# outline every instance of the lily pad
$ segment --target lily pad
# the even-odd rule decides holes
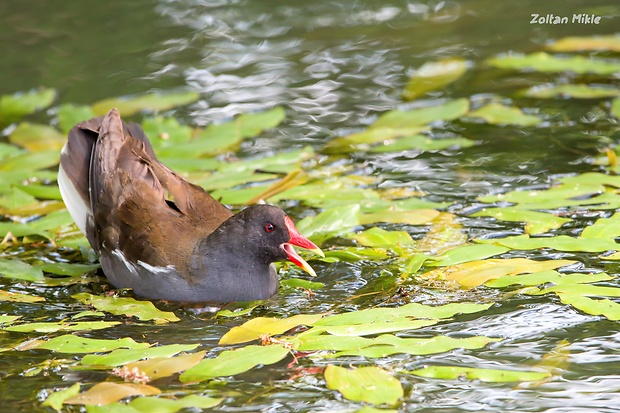
[[[352,205],[340,206],[328,209],[315,216],[310,216],[303,219],[297,223],[297,227],[300,232],[308,238],[319,244],[328,239],[345,233],[360,225],[360,206],[357,204],[350,204]]]
[[[136,96],[111,98],[100,101],[92,105],[92,112],[97,116],[101,116],[106,114],[113,108],[117,108],[124,117],[130,116],[144,110],[157,111],[161,111],[171,109],[178,106],[183,106],[193,102],[199,99],[198,93],[193,91],[184,91],[180,92],[152,93]]]
[[[59,106],[57,114],[60,129],[66,134],[72,127],[81,122],[91,119],[95,116],[90,106],[78,105],[67,103]]]
[[[547,248],[559,251],[574,252],[602,252],[612,250],[620,250],[620,244],[616,243],[613,239],[579,238],[574,238],[569,236],[563,235],[552,237],[531,238],[527,235],[522,235],[503,238],[484,240],[475,240],[476,242],[485,243],[490,243],[507,247],[514,250],[530,250]]]
[[[130,348],[134,349],[141,348],[145,348],[151,345],[147,343],[139,343],[128,337],[115,339],[94,339],[79,337],[71,334],[67,334],[46,340],[38,339],[25,342],[15,347],[16,350],[23,351],[37,349],[44,349],[62,353],[76,353],[80,354],[111,351],[120,348]]]
[[[56,129],[46,125],[34,124],[22,122],[18,126],[9,136],[9,141],[32,152],[45,151],[57,151],[59,152],[68,139]]]
[[[413,135],[398,139],[392,142],[387,141],[382,145],[377,145],[370,149],[370,152],[376,153],[393,152],[400,152],[409,150],[432,151],[436,151],[454,148],[465,148],[473,146],[475,142],[465,138],[452,138],[432,139],[423,135]]]
[[[500,288],[514,285],[525,286],[534,286],[550,284],[551,285],[572,284],[591,283],[603,281],[608,281],[614,278],[605,273],[588,274],[586,273],[559,273],[554,270],[547,270],[528,274],[514,275],[498,278],[484,284],[489,287]]]
[[[199,344],[190,344],[186,345],[174,344],[171,345],[156,346],[147,348],[123,349],[117,349],[107,354],[99,355],[87,355],[82,358],[81,363],[84,366],[111,367],[118,366],[148,358],[152,358],[171,357],[181,352],[193,351]]]
[[[509,248],[490,244],[465,244],[449,250],[440,256],[433,258],[426,264],[430,266],[450,266],[476,260],[480,260],[504,253],[510,250]]]
[[[607,36],[573,36],[560,39],[551,44],[547,48],[554,51],[564,52],[581,51],[595,51],[604,50],[620,52],[620,36],[616,35],[609,35]]]
[[[588,314],[595,315],[601,315],[607,318],[607,319],[615,321],[620,320],[620,304],[617,303],[608,299],[593,299],[582,295],[576,294],[561,293],[557,295],[564,304],[568,304]]]
[[[603,75],[609,75],[620,71],[620,62],[613,60],[609,60],[580,56],[562,57],[556,56],[543,52],[539,52],[526,55],[510,54],[488,59],[487,63],[498,68],[504,69],[525,70],[531,70],[543,72],[573,72],[579,74],[591,73]]]
[[[102,296],[98,296],[86,293],[78,293],[71,297],[85,304],[90,305],[101,311],[106,311],[116,315],[122,315],[132,317],[136,317],[141,320],[146,321],[151,320],[160,323],[175,322],[180,320],[173,312],[165,312],[158,309],[149,301],[139,301],[128,297]]]
[[[64,400],[64,404],[91,405],[107,405],[128,397],[135,396],[147,396],[161,394],[160,390],[152,386],[142,384],[124,383],[102,382],[96,384],[87,391],[68,398]]]
[[[51,408],[58,412],[60,412],[65,401],[65,400],[78,394],[81,388],[80,383],[76,383],[70,387],[57,391],[51,392],[42,404],[42,406],[46,406]]]
[[[202,351],[194,353],[171,357],[161,357],[151,358],[147,360],[133,362],[123,365],[123,370],[130,372],[139,371],[143,376],[148,377],[148,381],[153,381],[164,377],[168,377],[180,372],[188,369],[196,365],[204,358],[206,351]]]
[[[33,295],[13,292],[2,290],[0,290],[0,301],[19,302],[31,303],[45,301],[45,298]]]
[[[182,373],[179,378],[181,382],[186,383],[200,382],[217,377],[226,376],[230,376],[242,373],[251,369],[259,365],[267,365],[276,363],[282,360],[289,354],[290,350],[283,346],[277,345],[259,346],[251,345],[239,349],[224,351],[214,358],[204,359],[195,366]]]
[[[582,84],[566,84],[564,85],[545,85],[533,87],[523,92],[524,96],[541,99],[548,99],[558,97],[581,99],[597,99],[611,97],[615,97],[620,95],[620,89],[598,86],[598,87]]]
[[[40,268],[34,267],[18,259],[10,259],[0,258],[0,275],[7,278],[18,279],[28,281],[40,281],[44,279],[43,273]]]
[[[534,115],[525,114],[520,108],[515,107],[511,107],[496,103],[491,103],[487,105],[472,111],[467,114],[468,117],[475,118],[480,118],[489,124],[500,125],[534,126],[540,123],[541,119]]]
[[[126,404],[119,402],[102,406],[87,406],[86,413],[174,413],[180,410],[187,409],[195,410],[210,409],[220,404],[225,399],[221,398],[215,398],[191,394],[181,398],[147,397],[138,397]]]
[[[6,125],[19,119],[24,116],[45,108],[52,104],[56,96],[56,90],[47,88],[42,88],[30,91],[25,93],[21,92],[10,95],[4,95],[0,96],[0,124]]]
[[[420,369],[408,372],[411,374],[422,377],[450,380],[464,379],[473,380],[479,380],[483,382],[497,383],[538,381],[551,376],[550,372],[527,371],[474,368],[450,366],[430,366]]]
[[[13,325],[3,329],[7,331],[18,332],[28,332],[49,333],[61,331],[90,331],[104,329],[112,327],[122,323],[118,322],[98,321],[93,321],[89,322],[46,322],[28,323]]]
[[[471,215],[475,217],[482,216],[492,217],[499,220],[513,222],[526,222],[525,231],[529,234],[541,234],[560,227],[566,223],[572,221],[571,219],[559,217],[549,213],[535,211],[531,211],[517,208],[486,208]]]
[[[454,58],[432,62],[427,62],[415,71],[405,88],[403,92],[403,100],[412,100],[424,95],[427,92],[441,88],[461,78],[468,68],[468,63],[462,59]]]
[[[368,247],[395,248],[396,247],[411,247],[414,242],[410,235],[405,231],[388,231],[378,227],[373,227],[369,229],[359,233],[349,235],[349,238],[353,239],[361,245]]]
[[[294,316],[282,319],[274,318],[258,317],[250,320],[240,326],[234,327],[221,337],[219,345],[226,345],[242,343],[258,339],[262,335],[267,334],[271,336],[281,334],[285,332],[301,325],[312,325],[323,316],[320,314],[316,315],[310,314],[299,314]]]
[[[404,396],[404,391],[400,382],[385,370],[373,366],[369,367],[361,367],[357,369],[348,369],[330,364],[325,371],[325,378],[328,388],[339,391],[346,399],[359,402],[366,402],[378,405],[384,404],[393,405],[397,403],[399,399]]]

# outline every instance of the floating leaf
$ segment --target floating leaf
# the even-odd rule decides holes
[[[85,366],[112,367],[122,365],[144,359],[150,358],[171,357],[181,352],[185,352],[193,350],[198,347],[198,344],[190,344],[186,345],[175,344],[171,345],[165,345],[146,348],[118,349],[108,354],[100,355],[87,355],[82,358],[81,364]]]
[[[45,108],[49,106],[54,100],[57,92],[53,89],[41,88],[23,93],[22,92],[11,95],[4,95],[0,96],[0,124],[5,125],[15,121],[24,116]]]
[[[429,209],[405,210],[407,211],[387,209],[380,211],[362,214],[360,217],[360,224],[365,225],[383,222],[384,223],[419,225],[427,224],[441,214],[438,210]]]
[[[322,327],[327,326],[342,326],[362,324],[367,324],[377,322],[388,322],[400,320],[405,320],[413,318],[438,319],[449,318],[457,314],[467,314],[474,313],[488,309],[493,304],[455,303],[437,306],[429,306],[417,303],[410,303],[400,307],[395,307],[373,308],[338,314],[327,316],[313,324],[316,326]]]
[[[442,255],[433,259],[427,263],[430,266],[450,266],[476,260],[480,260],[509,251],[509,249],[505,247],[489,244],[465,244],[449,250]]]
[[[315,282],[303,279],[297,278],[291,278],[284,280],[280,281],[280,285],[285,286],[291,288],[301,288],[309,290],[316,290],[324,288],[325,284],[319,282]]]
[[[117,108],[121,114],[126,117],[133,115],[143,110],[160,111],[171,109],[175,107],[189,104],[199,99],[198,93],[191,91],[186,91],[182,92],[150,93],[143,95],[128,97],[123,97],[111,98],[100,101],[92,105],[92,111],[97,116],[105,115],[113,108]]]
[[[575,284],[563,283],[563,284],[551,286],[540,286],[528,288],[520,290],[521,293],[531,295],[542,295],[550,293],[585,296],[604,297],[620,297],[620,288],[614,287],[601,286],[586,284]]]
[[[423,95],[429,91],[441,88],[461,78],[467,69],[467,62],[461,59],[455,58],[441,60],[436,62],[427,62],[414,72],[403,92],[403,100],[413,100]]]
[[[617,303],[608,299],[594,299],[578,294],[561,294],[557,294],[563,303],[570,305],[588,314],[595,315],[601,315],[607,318],[607,319],[615,321],[620,320],[620,304]]]
[[[43,151],[50,151],[55,150],[59,152],[68,139],[65,136],[56,130],[56,129],[46,125],[34,124],[23,122],[9,135],[9,142],[22,147],[32,152]]]
[[[0,325],[5,324],[9,324],[22,317],[20,316],[16,316],[0,315]]]
[[[78,293],[71,297],[85,304],[90,305],[101,311],[106,311],[116,315],[122,315],[137,318],[144,321],[151,320],[157,323],[163,323],[179,321],[179,318],[171,312],[165,312],[158,309],[149,301],[139,301],[129,297],[102,296],[98,296],[86,293]]]
[[[64,403],[66,399],[75,396],[79,393],[81,387],[80,383],[76,383],[70,387],[51,393],[48,396],[42,404],[42,406],[46,406],[51,408],[58,412],[60,412]]]
[[[2,290],[0,290],[0,301],[19,302],[29,303],[45,301],[45,298],[33,295],[27,294],[18,293]]]
[[[94,406],[87,406],[87,413],[174,413],[180,410],[185,409],[197,410],[204,409],[210,409],[221,403],[225,399],[221,398],[213,398],[192,394],[178,399],[172,399],[160,397],[139,397],[126,404],[107,405],[93,409]],[[119,409],[129,408],[132,411],[118,410],[120,411],[113,410],[117,405]]]
[[[558,97],[563,97],[581,99],[597,99],[609,97],[614,97],[620,95],[620,90],[607,87],[598,86],[598,87],[581,84],[565,84],[561,85],[546,85],[536,86],[524,91],[524,95],[528,97],[542,99],[548,99]]]
[[[104,329],[112,327],[122,323],[118,322],[98,321],[92,321],[90,322],[44,322],[17,324],[3,329],[7,331],[18,332],[28,332],[49,333],[61,331],[90,331]]]
[[[219,345],[226,345],[242,343],[258,339],[262,335],[267,334],[271,336],[281,334],[285,332],[301,325],[311,325],[321,318],[321,314],[316,315],[308,314],[301,314],[282,319],[261,317],[254,318],[239,326],[234,327],[221,337]]]
[[[63,402],[66,404],[89,405],[107,405],[128,397],[135,396],[147,396],[161,394],[160,390],[151,386],[142,384],[124,383],[102,382],[96,384],[87,391],[68,398]]]
[[[388,334],[373,338],[367,338],[356,336],[317,335],[307,334],[298,337],[300,341],[295,350],[302,351],[318,351],[325,350],[338,352],[335,356],[356,355],[375,358],[398,354],[426,355],[450,351],[456,348],[474,349],[483,347],[492,342],[496,342],[501,340],[481,336],[462,338],[454,338],[441,335],[430,338],[403,338]]]
[[[580,238],[595,239],[613,239],[620,236],[620,213],[616,213],[609,218],[600,218],[592,225],[585,227],[581,233]]]
[[[616,117],[616,118],[620,118],[620,98],[617,98],[613,100],[611,104],[611,111],[612,115]]]
[[[130,372],[135,369],[145,375],[150,382],[164,377],[168,377],[180,372],[188,369],[194,366],[204,358],[206,351],[202,351],[200,352],[172,357],[161,357],[151,358],[147,360],[133,362],[124,365],[123,369]]]
[[[456,281],[462,286],[466,288],[471,288],[479,286],[491,280],[505,276],[544,271],[554,269],[575,263],[575,261],[567,260],[558,260],[536,261],[523,258],[514,258],[512,259],[497,259],[477,260],[433,270],[422,275],[420,277],[424,279],[444,279]]]
[[[610,250],[620,250],[620,244],[616,243],[613,239],[578,238],[562,235],[551,237],[531,238],[527,235],[522,235],[503,238],[484,240],[475,240],[476,242],[485,243],[490,243],[505,246],[514,250],[529,250],[547,248],[553,249],[559,251],[565,251],[570,252],[574,251],[585,252],[602,252]]]
[[[52,338],[48,340],[32,340],[18,345],[15,349],[21,351],[36,349],[44,349],[62,353],[90,353],[110,351],[120,348],[145,348],[151,345],[147,343],[138,343],[129,337],[108,340],[104,339],[96,339],[84,338],[69,334]]]
[[[17,184],[15,187],[37,198],[41,199],[45,199],[60,200],[62,199],[58,186],[54,185],[39,185],[35,184],[21,185]]]
[[[616,35],[608,35],[606,36],[588,36],[584,37],[576,36],[566,37],[558,40],[547,47],[550,50],[563,52],[582,51],[589,51],[606,50],[620,52],[620,36]]]
[[[193,132],[192,128],[186,125],[181,125],[176,118],[170,117],[165,118],[161,116],[158,116],[153,118],[147,118],[142,121],[141,125],[145,133],[149,138],[156,152],[160,152],[164,148],[188,141],[192,138]]]
[[[521,109],[515,107],[511,107],[496,103],[491,103],[466,114],[469,117],[476,118],[480,118],[490,124],[499,125],[533,126],[541,122],[541,119],[534,115],[530,115],[523,113]]]
[[[195,366],[182,373],[179,378],[182,383],[190,383],[198,382],[221,376],[230,376],[242,373],[251,369],[259,365],[267,365],[277,363],[283,359],[288,355],[290,350],[283,346],[277,345],[259,346],[251,345],[239,349],[223,351],[217,357],[203,360]]]
[[[404,391],[400,382],[386,371],[374,366],[368,367],[361,367],[357,369],[348,369],[330,364],[325,371],[325,378],[328,388],[339,391],[346,399],[359,402],[368,402],[376,405],[385,404],[393,405],[397,403],[400,398],[404,396]]]
[[[539,52],[526,55],[515,54],[505,55],[489,59],[487,63],[493,66],[503,69],[522,69],[533,70],[543,72],[561,72],[566,71],[580,74],[589,73],[604,75],[609,75],[614,73],[620,71],[620,63],[612,60],[607,60],[581,56],[561,57],[551,55],[544,52]]]
[[[483,382],[497,383],[538,381],[551,376],[550,372],[523,371],[475,368],[448,366],[428,366],[408,373],[422,377],[450,380],[464,379],[473,380],[479,380]]]
[[[396,320],[382,321],[377,321],[361,324],[342,325],[332,326],[321,326],[318,330],[323,330],[334,336],[345,336],[347,337],[373,335],[387,333],[419,329],[425,327],[436,324],[438,320],[428,319],[419,320],[401,319],[394,319]]]
[[[0,275],[7,278],[17,279],[29,281],[40,281],[44,279],[43,273],[40,268],[34,267],[18,259],[8,259],[0,258]]]
[[[67,103],[59,106],[57,114],[60,129],[66,134],[72,127],[81,122],[91,119],[95,116],[90,106],[78,105]]]
[[[553,270],[547,270],[528,274],[514,275],[503,277],[489,281],[485,285],[489,287],[500,288],[507,287],[512,285],[529,286],[535,286],[549,284],[553,285],[590,283],[604,281],[608,281],[614,278],[604,273],[589,274],[581,273],[559,273]]]
[[[359,233],[349,235],[349,238],[353,239],[363,246],[372,247],[391,248],[413,246],[413,240],[409,234],[405,231],[388,231],[378,227],[373,227],[369,229]]]
[[[483,216],[488,216],[499,220],[513,222],[526,222],[525,231],[529,234],[538,234],[548,232],[549,230],[556,229],[568,222],[572,221],[571,219],[559,217],[549,213],[535,211],[531,211],[517,208],[485,208],[471,215],[474,217]]]
[[[351,230],[361,224],[359,219],[360,206],[357,204],[350,204],[352,205],[340,206],[328,209],[313,217],[306,217],[297,223],[297,227],[300,232],[308,238],[319,244],[323,241],[332,237],[340,235]]]
[[[393,142],[386,142],[382,145],[377,145],[370,149],[370,152],[400,152],[409,150],[432,151],[437,151],[452,148],[465,148],[473,146],[475,142],[465,138],[451,138],[433,139],[423,135],[413,135],[398,139]]]
[[[96,270],[100,268],[100,264],[86,264],[72,263],[57,262],[53,263],[46,263],[36,266],[43,271],[47,273],[59,275],[72,276],[79,276]]]

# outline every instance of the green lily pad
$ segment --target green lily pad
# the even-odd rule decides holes
[[[572,221],[571,219],[559,217],[549,213],[535,211],[531,211],[517,208],[485,208],[471,215],[475,217],[482,216],[492,217],[499,220],[513,222],[526,222],[525,231],[529,234],[541,234],[560,227],[566,223]]]
[[[560,39],[551,44],[547,48],[554,51],[564,52],[581,51],[595,51],[604,50],[620,52],[620,36],[616,35],[608,35],[606,36],[573,36]]]
[[[146,348],[118,349],[107,354],[99,355],[90,354],[83,357],[80,363],[84,366],[109,367],[113,367],[118,366],[148,358],[152,358],[171,357],[181,352],[187,352],[196,349],[199,344],[189,344],[187,345],[174,344],[170,345],[165,345]]]
[[[429,366],[421,369],[408,372],[411,374],[422,377],[450,380],[464,379],[471,380],[479,380],[483,382],[498,383],[539,381],[551,376],[550,372],[507,370],[460,367],[452,366]]]
[[[71,297],[87,305],[90,305],[101,311],[106,311],[116,315],[122,315],[132,317],[136,317],[140,320],[146,321],[150,320],[159,323],[175,322],[180,320],[174,313],[161,311],[154,306],[152,302],[148,301],[139,301],[129,297],[99,296],[86,293],[78,293]]]
[[[159,116],[152,118],[147,118],[143,120],[141,125],[145,133],[149,138],[156,152],[159,154],[163,148],[176,145],[180,143],[189,141],[193,137],[193,132],[192,128],[186,125],[181,125],[176,118]]]
[[[95,116],[90,106],[78,105],[67,103],[59,106],[57,114],[59,127],[66,135],[72,127],[81,122],[91,119]]]
[[[393,152],[400,152],[409,150],[432,151],[436,151],[454,148],[465,148],[473,146],[475,142],[465,138],[454,138],[432,139],[423,135],[413,135],[398,139],[393,142],[388,142],[381,145],[377,145],[370,149],[370,152],[376,153]]]
[[[285,280],[280,281],[280,285],[291,288],[301,288],[309,290],[318,290],[324,288],[325,284],[319,282],[315,282],[303,279],[297,278],[290,278]]]
[[[169,377],[175,374],[193,367],[204,358],[206,351],[205,351],[170,357],[157,357],[125,364],[121,370],[130,374],[134,371],[140,371],[142,376],[148,377],[148,381],[154,381],[165,377]],[[123,377],[122,373],[117,374]]]
[[[580,74],[591,73],[603,75],[609,75],[620,71],[620,62],[613,60],[607,60],[581,56],[562,57],[554,56],[544,52],[538,52],[527,55],[511,54],[488,59],[487,63],[498,68],[505,69],[524,70],[531,70],[543,72],[572,72]]]
[[[40,268],[34,267],[18,259],[10,259],[0,258],[0,275],[7,278],[18,279],[28,281],[40,281],[44,279],[43,273]]]
[[[581,233],[580,238],[595,239],[613,239],[620,236],[620,213],[616,213],[609,218],[600,218],[592,225],[585,227]]]
[[[467,116],[473,118],[480,118],[489,124],[498,125],[534,126],[540,123],[541,119],[534,115],[529,115],[522,112],[522,110],[516,107],[511,107],[496,103],[491,103],[468,113]]]
[[[214,358],[204,359],[195,366],[182,373],[179,378],[182,383],[191,383],[205,381],[216,377],[236,375],[247,371],[259,365],[267,365],[276,363],[282,360],[289,354],[290,350],[283,346],[277,345],[259,346],[252,345],[237,349],[224,351]]]
[[[568,304],[588,314],[595,315],[601,315],[607,318],[607,319],[615,321],[620,320],[620,304],[617,303],[608,299],[593,299],[582,295],[576,294],[561,293],[557,295],[564,304]]]
[[[352,205],[340,206],[328,209],[315,216],[310,216],[303,219],[297,223],[298,230],[306,237],[319,244],[328,239],[345,233],[360,225],[360,220],[359,216],[360,206],[356,204],[350,204]]]
[[[361,245],[368,247],[392,248],[399,247],[410,247],[415,243],[407,231],[388,231],[378,227],[373,227],[369,229],[355,234],[350,234],[348,237],[356,241]]]
[[[129,97],[119,97],[106,99],[96,103],[91,106],[92,112],[97,116],[105,115],[113,108],[117,108],[123,117],[131,116],[143,110],[158,111],[162,111],[189,104],[199,99],[198,93],[191,91],[183,91],[181,92],[151,93]]]
[[[0,96],[0,124],[6,125],[19,119],[24,116],[45,108],[52,104],[56,96],[56,90],[47,88],[42,88],[30,91],[25,93],[21,92],[10,95],[4,95]]]
[[[611,97],[615,97],[620,95],[620,90],[607,87],[598,86],[598,87],[582,84],[566,84],[564,85],[546,85],[533,87],[523,92],[524,96],[541,99],[548,99],[558,97],[563,97],[581,99],[597,99]]]
[[[531,238],[527,235],[516,236],[501,238],[482,240],[475,240],[475,242],[500,245],[515,250],[530,250],[547,248],[559,251],[574,252],[602,252],[612,250],[620,250],[620,245],[612,239],[582,238],[575,238],[565,235],[561,235],[553,237]]]
[[[118,322],[96,321],[89,322],[50,322],[28,323],[13,325],[3,329],[7,331],[18,332],[28,332],[49,333],[61,331],[90,331],[104,329],[112,327],[122,323]]]
[[[620,118],[620,98],[617,98],[613,100],[611,106],[611,112],[616,118]]]
[[[50,407],[59,413],[61,411],[65,400],[78,394],[81,388],[80,383],[76,383],[70,387],[50,393],[42,404],[42,406]]]
[[[480,260],[504,253],[510,250],[509,248],[490,244],[465,244],[449,250],[440,256],[433,258],[426,264],[430,266],[450,266],[476,260]]]
[[[49,150],[45,151],[19,153],[14,156],[7,157],[0,160],[0,171],[28,171],[31,173],[37,170],[49,168],[58,165],[60,158],[60,152],[57,150]],[[40,175],[40,171],[39,173],[30,175],[29,177]],[[56,174],[52,174],[55,180]]]
[[[56,185],[39,185],[35,184],[21,185],[17,184],[15,187],[39,199],[43,199],[60,200],[62,199],[59,189]]]
[[[516,285],[523,286],[536,286],[548,284],[554,285],[590,283],[612,280],[614,278],[605,273],[585,274],[587,273],[559,273],[554,270],[549,270],[526,274],[506,276],[489,281],[484,284],[489,287],[500,288]]]
[[[4,315],[0,315],[0,325],[6,324],[10,324],[14,322],[16,320],[22,317],[20,316],[14,316]]]
[[[38,349],[43,349],[61,353],[75,353],[82,354],[86,353],[105,352],[121,348],[133,348],[131,349],[145,348],[151,345],[147,343],[138,343],[129,337],[113,339],[93,339],[80,337],[70,334],[59,336],[46,340],[30,340],[15,347],[16,350],[23,351]]]
[[[9,135],[9,142],[24,148],[31,152],[46,151],[57,151],[59,156],[60,150],[68,139],[56,129],[46,125],[34,124],[23,122]]]
[[[73,276],[79,276],[96,270],[100,268],[100,264],[89,264],[67,263],[63,263],[58,262],[54,263],[46,263],[36,266],[45,272],[58,275]]]
[[[377,367],[362,367],[355,369],[348,369],[330,364],[325,371],[325,378],[328,388],[339,391],[346,399],[359,402],[366,402],[378,405],[384,404],[393,405],[397,403],[399,399],[404,396],[404,391],[401,383],[388,372]]]
[[[87,413],[174,413],[180,410],[188,409],[193,410],[210,409],[220,404],[225,399],[221,398],[215,398],[191,394],[181,398],[170,399],[170,398],[148,396],[138,397],[126,404],[119,402],[102,406],[96,406],[92,405],[86,406]]]
[[[424,95],[427,92],[441,88],[461,78],[468,68],[468,63],[462,59],[454,58],[432,62],[427,62],[415,71],[405,87],[403,94],[403,100],[412,100]]]

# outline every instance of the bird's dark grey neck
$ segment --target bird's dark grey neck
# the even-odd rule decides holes
[[[225,236],[219,237],[224,232],[216,231],[208,237],[203,239],[196,246],[191,263],[188,269],[197,288],[203,290],[203,294],[209,296],[209,300],[224,302],[233,301],[243,301],[265,299],[275,294],[277,290],[277,275],[274,266],[261,258],[248,253],[249,249],[244,244],[244,240],[236,240],[239,242],[232,246],[225,242]]]

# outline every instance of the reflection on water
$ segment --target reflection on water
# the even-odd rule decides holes
[[[549,39],[578,34],[612,33],[618,22],[607,18],[598,26],[529,26],[529,13],[585,12],[597,7],[617,15],[614,1],[584,2],[576,0],[559,3],[525,0],[517,4],[487,0],[457,1],[330,1],[174,0],[118,2],[39,2],[31,8],[28,1],[0,3],[0,40],[3,45],[0,86],[3,93],[45,85],[58,88],[64,100],[89,103],[98,99],[159,88],[190,87],[204,97],[186,113],[177,114],[190,124],[204,125],[244,113],[281,105],[287,109],[287,122],[251,147],[253,153],[313,143],[318,146],[331,137],[354,132],[371,123],[380,112],[405,106],[399,95],[412,69],[431,59],[457,55],[478,62],[499,52],[534,50]],[[492,411],[599,412],[620,411],[619,336],[615,322],[600,322],[545,299],[547,303],[496,306],[497,313],[480,318],[457,318],[414,334],[487,335],[505,340],[479,352],[459,350],[437,356],[423,357],[394,356],[386,366],[400,365],[410,369],[430,362],[496,368],[532,367],[563,338],[570,340],[570,367],[563,378],[531,388],[458,381],[425,380],[399,375],[408,392],[401,411],[432,412]],[[517,129],[476,129],[470,138],[486,144],[454,152],[382,154],[363,159],[363,172],[381,177],[381,187],[403,187],[423,191],[429,200],[455,202],[454,211],[476,209],[476,196],[548,183],[550,175],[590,169],[590,165],[578,166],[596,143],[586,139],[589,132],[568,124],[531,139]],[[351,404],[336,397],[315,374],[302,374],[294,383],[286,380],[292,372],[284,367],[249,374],[228,384],[237,394],[224,411],[303,412],[352,411]],[[296,313],[352,310],[365,303],[364,298],[348,301],[352,293],[379,283],[389,270],[368,263],[317,266],[320,280],[331,287],[317,292],[314,302],[293,294],[278,298],[266,304],[268,316],[288,316]],[[154,335],[163,343],[200,342],[216,355],[218,338],[236,322],[221,321],[188,312],[176,330],[123,326],[109,334]],[[458,92],[465,96],[475,92],[478,100],[514,87],[520,76],[492,79],[472,76]],[[462,221],[471,237],[490,237],[509,234],[512,227],[487,220],[469,218]],[[486,298],[492,293],[423,291],[418,298],[430,303]],[[595,121],[597,113],[568,105],[566,109]],[[457,97],[449,87],[445,93],[435,92],[430,98]],[[264,392],[264,382],[274,381],[269,392]],[[89,380],[82,372],[71,380]],[[15,379],[0,386],[18,385]],[[24,315],[35,310],[25,305]],[[342,359],[355,364],[359,359]]]

